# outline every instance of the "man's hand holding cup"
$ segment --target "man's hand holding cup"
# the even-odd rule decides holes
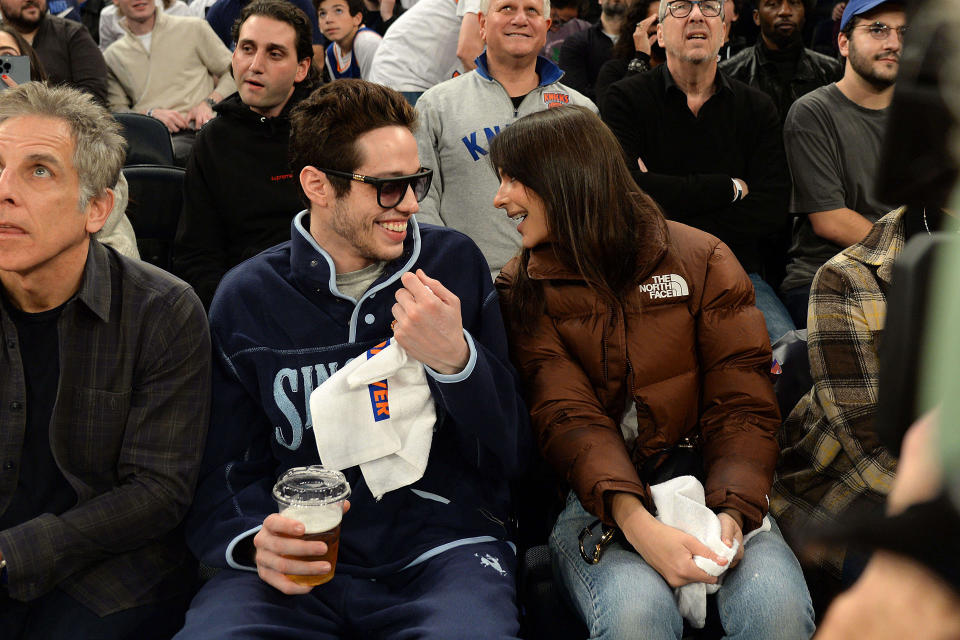
[[[326,583],[333,578],[336,565],[342,516],[349,508],[350,487],[342,473],[317,466],[291,468],[278,481],[273,491],[280,513],[269,515],[254,538],[255,561],[260,578],[287,595],[308,593],[313,587]]]

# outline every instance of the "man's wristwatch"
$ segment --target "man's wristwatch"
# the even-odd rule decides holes
[[[734,197],[732,201],[734,203],[740,200],[743,196],[743,188],[738,180],[732,179],[734,190]]]
[[[204,101],[211,109],[215,106],[216,102],[213,98],[209,97],[205,97]]]

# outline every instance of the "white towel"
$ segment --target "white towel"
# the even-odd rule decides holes
[[[322,464],[338,471],[359,465],[367,486],[378,501],[387,492],[415,483],[423,476],[429,456],[436,417],[435,407],[422,364],[408,357],[403,347],[388,339],[351,361],[313,391],[309,400],[317,448]]]
[[[694,536],[718,555],[730,561],[736,554],[739,544],[735,539],[732,548],[722,542],[720,520],[713,511],[705,506],[705,493],[702,485],[694,476],[680,476],[651,487],[651,494],[657,510],[657,520]],[[680,614],[696,628],[703,628],[706,620],[706,596],[719,590],[719,584],[693,583],[674,589]],[[694,563],[711,576],[719,576],[726,571],[728,565],[722,566],[703,556],[694,556]],[[760,527],[752,531],[744,537],[744,546],[757,533],[770,530],[770,521],[765,517]]]

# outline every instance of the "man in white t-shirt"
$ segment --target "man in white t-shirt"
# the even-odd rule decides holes
[[[369,80],[392,88],[402,93],[413,105],[423,92],[440,82],[465,72],[457,56],[457,50],[461,20],[457,0],[419,0],[415,5],[400,16],[387,31],[373,59]],[[461,3],[479,3],[479,0],[460,0]]]

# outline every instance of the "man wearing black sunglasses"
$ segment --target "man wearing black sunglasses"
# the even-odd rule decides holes
[[[291,240],[250,259],[226,275],[211,304],[210,319],[216,345],[210,433],[195,504],[186,524],[188,542],[203,562],[223,569],[201,590],[179,638],[262,637],[267,629],[319,638],[395,636],[398,629],[417,629],[423,638],[511,638],[520,632],[515,599],[515,557],[505,527],[509,502],[508,480],[524,469],[530,448],[528,418],[508,356],[502,320],[486,262],[474,242],[456,231],[417,223],[414,215],[431,184],[432,169],[421,166],[413,133],[417,114],[398,92],[363,80],[343,79],[319,89],[301,103],[291,116],[290,164],[308,206],[291,224]],[[315,432],[332,429],[348,417],[310,412],[310,393],[352,359],[368,357],[391,338],[424,367],[437,414],[425,472],[419,480],[375,499],[358,466],[343,470],[352,488],[349,511],[342,520],[336,576],[316,589],[291,580],[288,575],[315,577],[331,573],[331,564],[315,559],[327,552],[324,542],[301,540],[302,524],[278,515],[270,491],[277,477],[292,467],[318,463]],[[387,416],[403,414],[394,377],[369,392]]]

